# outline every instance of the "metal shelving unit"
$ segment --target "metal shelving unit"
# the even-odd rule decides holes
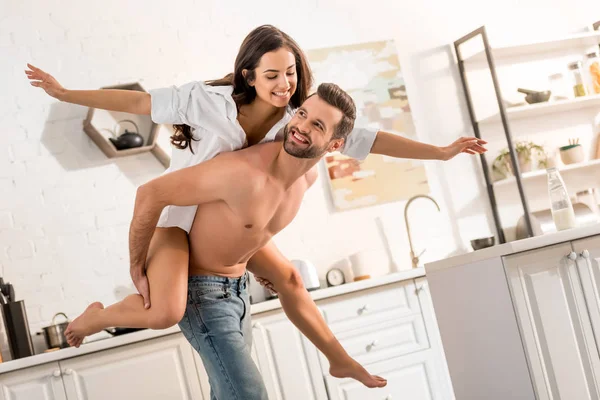
[[[496,121],[500,121],[503,127],[514,175],[514,182],[516,183],[523,210],[525,223],[529,237],[533,235],[528,202],[523,188],[523,176],[520,169],[508,119],[509,114],[516,117],[538,112],[552,112],[552,109],[557,107],[557,103],[542,104],[525,108],[507,110],[503,102],[495,65],[493,52],[500,56],[519,56],[519,52],[528,51],[537,46],[542,51],[550,51],[560,47],[567,48],[571,46],[592,43],[598,44],[600,40],[600,32],[587,32],[566,38],[517,46],[506,47],[493,50],[489,44],[485,25],[456,40],[454,44],[459,71],[474,135],[481,140],[480,124]],[[477,60],[486,62],[489,69],[499,110],[498,114],[480,121],[476,117],[466,74],[465,64],[468,60],[477,62]],[[497,234],[500,243],[505,243],[506,241],[499,213],[494,187],[494,183],[491,178],[486,155],[482,154],[480,158]],[[461,52],[461,46],[477,37],[481,38],[484,47],[483,51],[463,58]],[[581,100],[566,102],[566,109],[595,105],[599,99],[595,96]],[[600,20],[592,25],[595,31],[600,31]]]

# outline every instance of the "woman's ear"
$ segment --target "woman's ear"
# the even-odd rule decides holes
[[[249,71],[247,69],[243,69],[242,72],[242,74],[248,85],[252,87],[254,86],[254,82],[253,80],[249,80],[248,77]]]

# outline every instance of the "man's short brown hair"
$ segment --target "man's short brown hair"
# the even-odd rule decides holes
[[[339,123],[335,127],[332,139],[346,139],[347,135],[353,130],[356,117],[356,107],[354,102],[350,95],[349,95],[338,86],[332,83],[323,83],[319,85],[315,94],[330,105],[341,111],[343,115]]]

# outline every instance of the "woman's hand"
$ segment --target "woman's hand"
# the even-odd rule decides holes
[[[60,96],[65,93],[66,89],[62,87],[54,77],[40,69],[30,64],[27,64],[29,70],[25,70],[25,72],[30,81],[30,84],[33,86],[42,88],[47,94],[55,98],[60,100]]]
[[[454,142],[448,146],[442,148],[443,155],[442,160],[449,160],[453,158],[460,153],[464,153],[474,155],[483,154],[488,150],[483,146],[488,143],[484,140],[473,137],[461,137]]]
[[[255,277],[256,281],[264,287],[268,289],[272,294],[277,294],[277,292],[274,288],[272,283],[268,280],[264,278],[260,277],[259,277],[255,275]]]

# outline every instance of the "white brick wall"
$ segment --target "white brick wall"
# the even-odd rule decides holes
[[[164,170],[150,154],[121,159],[107,159],[81,130],[86,108],[58,103],[27,83],[23,71],[27,61],[51,72],[67,88],[86,89],[139,80],[147,89],[190,81],[220,77],[229,72],[241,40],[254,26],[270,22],[287,31],[306,49],[374,40],[396,39],[420,138],[445,145],[466,131],[466,111],[449,44],[464,33],[486,22],[493,42],[526,37],[555,35],[578,29],[590,22],[589,14],[600,20],[600,6],[597,1],[583,0],[566,4],[560,1],[498,2],[492,5],[474,0],[459,0],[455,2],[378,0],[367,3],[357,0],[341,2],[333,0],[293,2],[270,0],[227,2],[212,0],[166,2],[155,0],[121,2],[113,0],[99,2],[66,0],[33,1],[0,0],[0,195],[0,266],[2,276],[15,285],[17,297],[26,301],[32,332],[49,323],[54,312],[63,311],[74,318],[92,300],[112,303],[129,283],[128,270],[127,234],[136,187]],[[321,181],[307,194],[302,209],[293,224],[277,238],[277,243],[290,258],[310,258],[324,273],[332,263],[358,250],[383,245],[374,218],[382,217],[396,260],[405,266],[409,261],[401,203],[337,214],[331,212],[325,183]],[[438,258],[461,246],[469,237],[487,233],[487,201],[480,187],[477,163],[465,157],[443,164],[427,164],[433,194],[446,210],[440,217],[427,205],[412,209],[417,247],[421,249],[426,237],[424,227],[438,226],[438,243],[430,243],[425,258]],[[534,18],[545,24],[532,26],[527,19]],[[378,265],[373,274],[386,272]]]

